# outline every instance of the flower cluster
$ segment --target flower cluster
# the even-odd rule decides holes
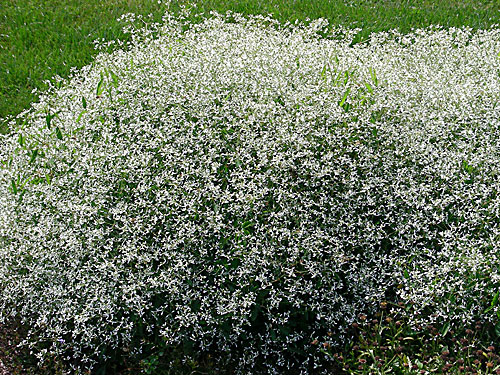
[[[181,347],[189,357],[204,352],[220,352],[243,373],[258,362],[266,374],[297,366],[305,373],[318,366],[325,356],[310,341],[328,331],[332,347],[346,340],[345,331],[361,312],[373,312],[383,300],[402,300],[415,306],[414,324],[432,324],[434,318],[454,322],[496,319],[499,281],[500,189],[500,58],[500,30],[443,29],[436,27],[401,36],[397,32],[373,34],[369,43],[352,45],[353,31],[336,28],[326,37],[319,37],[328,25],[321,19],[308,25],[281,25],[265,16],[213,15],[197,25],[167,14],[162,23],[140,30],[129,28],[133,38],[121,50],[99,54],[92,64],[74,72],[70,80],[58,80],[31,109],[21,114],[9,135],[0,138],[0,319],[18,316],[31,329],[27,341],[39,349],[40,357],[56,354],[69,359],[76,368],[90,368],[116,352],[139,356],[150,347]]]

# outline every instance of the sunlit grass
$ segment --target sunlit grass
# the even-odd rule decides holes
[[[0,119],[16,114],[28,106],[37,96],[31,93],[34,88],[43,89],[47,86],[43,82],[55,75],[68,76],[71,67],[80,67],[90,62],[96,53],[93,47],[93,41],[97,38],[115,39],[124,36],[121,32],[122,25],[115,20],[123,13],[134,12],[145,14],[153,13],[155,20],[160,20],[165,7],[148,0],[88,0],[84,1],[74,0],[61,1],[55,0],[16,0],[0,2],[0,98]]]

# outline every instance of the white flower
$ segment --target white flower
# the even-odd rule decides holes
[[[484,299],[490,301],[499,278],[500,199],[499,195],[500,79],[500,32],[496,29],[474,32],[468,28],[446,30],[436,27],[402,36],[396,32],[373,34],[369,44],[350,46],[356,32],[336,27],[331,37],[321,38],[316,34],[327,26],[321,19],[308,26],[281,25],[267,16],[216,15],[200,24],[192,25],[167,13],[163,25],[152,25],[139,31],[130,26],[131,40],[123,50],[99,54],[96,60],[41,96],[40,101],[19,116],[21,124],[0,142],[0,320],[18,314],[33,331],[29,339],[53,342],[40,358],[69,349],[82,366],[90,368],[106,357],[102,348],[132,348],[135,354],[145,351],[137,327],[155,335],[156,345],[179,345],[190,340],[201,350],[220,350],[245,373],[259,358],[266,358],[264,366],[269,374],[297,365],[304,371],[320,364],[321,354],[310,352],[310,337],[329,331],[342,343],[344,330],[360,312],[372,311],[389,296],[415,302],[416,309],[431,309],[447,320],[493,319],[499,308],[484,312]],[[133,22],[133,14],[121,18]],[[95,42],[102,49],[110,44]]]

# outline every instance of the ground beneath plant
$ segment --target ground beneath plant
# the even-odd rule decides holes
[[[23,357],[21,351],[18,347],[18,345],[22,337],[22,330],[19,325],[15,323],[9,324],[0,324],[0,375],[22,375],[26,374],[21,365],[20,360]]]

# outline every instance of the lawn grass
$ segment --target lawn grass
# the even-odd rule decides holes
[[[0,129],[5,127],[6,119],[27,108],[37,97],[31,92],[35,88],[43,90],[46,85],[44,81],[55,75],[67,78],[71,67],[80,67],[90,62],[97,52],[93,48],[93,41],[98,38],[113,39],[126,37],[121,31],[122,24],[116,20],[122,13],[131,12],[144,15],[151,14],[154,20],[160,20],[166,6],[151,0],[87,0],[83,2],[76,0],[8,0],[0,2],[0,120]],[[271,14],[280,21],[314,19],[320,17],[327,18],[331,23],[362,28],[359,38],[364,39],[372,32],[398,28],[403,32],[437,23],[447,27],[469,26],[473,28],[487,28],[500,22],[500,3],[483,0],[445,0],[441,1],[425,0],[270,0],[266,1],[258,0],[194,0],[198,10],[206,12],[213,10],[220,12],[230,10],[246,14]],[[174,0],[170,5],[176,11],[187,0]]]
[[[96,53],[93,46],[93,41],[98,38],[113,39],[125,37],[121,31],[122,25],[116,19],[124,13],[131,12],[142,14],[152,13],[155,20],[160,20],[165,8],[150,0],[88,0],[84,1],[74,0],[8,0],[0,2],[0,98],[0,118],[5,118],[18,113],[28,106],[37,96],[31,92],[34,88],[43,89],[47,86],[44,81],[55,75],[67,77],[71,67],[81,67],[90,62]]]

